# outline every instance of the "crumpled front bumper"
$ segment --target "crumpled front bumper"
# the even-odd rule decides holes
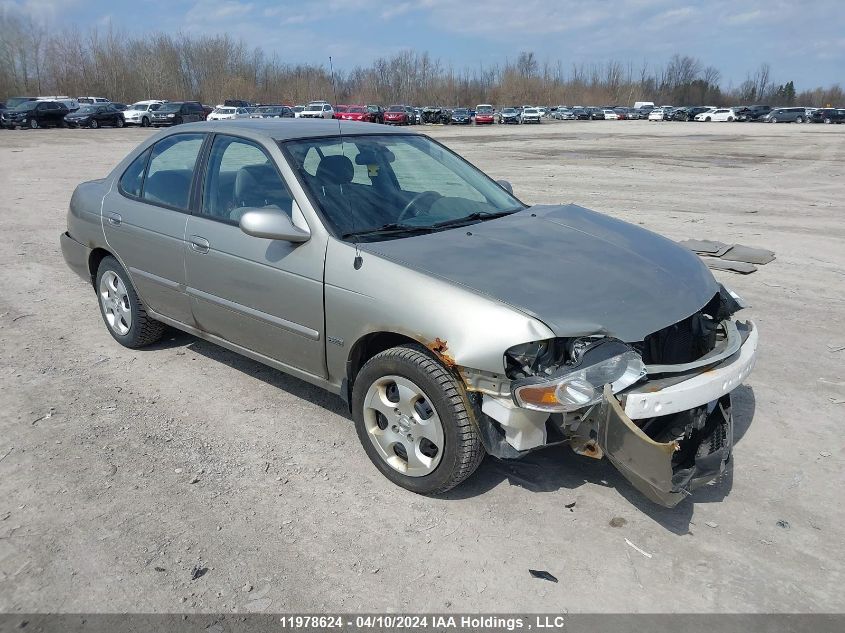
[[[627,393],[622,401],[605,385],[603,402],[596,416],[597,444],[601,451],[634,486],[654,502],[669,507],[675,506],[693,490],[713,480],[724,472],[733,447],[733,422],[730,393],[745,380],[755,366],[758,340],[758,330],[749,321],[746,337],[740,349],[721,364],[673,384],[648,383]],[[634,420],[645,421],[638,425]]]
[[[687,426],[682,438],[662,442],[651,438],[626,415],[619,402],[607,386],[605,390],[605,398],[598,416],[597,443],[602,452],[634,487],[655,503],[668,507],[674,507],[695,489],[713,480],[724,472],[733,447],[733,423],[730,395],[726,395],[701,407],[698,424],[693,423]]]

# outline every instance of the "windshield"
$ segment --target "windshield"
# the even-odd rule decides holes
[[[233,107],[220,107],[213,110],[217,114],[232,114],[236,112],[236,109]]]
[[[84,114],[88,114],[97,112],[98,108],[95,106],[89,105],[87,106],[83,106],[79,108],[78,113]]]
[[[266,106],[264,107],[260,107],[255,110],[256,113],[265,114],[278,114],[282,112],[282,108],[275,106]]]
[[[346,112],[351,113],[366,113],[367,111],[365,108],[361,107],[349,107],[346,111]]]
[[[146,111],[150,108],[150,104],[140,103],[136,103],[128,106],[127,110],[138,111]]]
[[[37,105],[38,102],[34,101],[24,102],[17,105],[14,109],[18,111],[28,111],[34,109]]]
[[[456,115],[467,115],[469,110],[460,108],[456,109],[452,112]]]
[[[342,237],[361,241],[375,241],[446,229],[514,212],[524,208],[520,202],[487,176],[450,151],[426,137],[413,135],[366,135],[297,140],[282,143],[304,184],[321,209],[328,224]]]
[[[395,105],[394,106],[390,106],[387,111],[390,112],[404,112],[404,107]]]
[[[6,105],[8,109],[14,109],[21,105],[21,104],[26,103],[32,101],[31,99],[23,97],[14,97],[10,98],[6,101]]]
[[[322,111],[322,105],[309,105],[305,107],[304,111],[310,112],[317,111]]]
[[[169,104],[164,104],[159,108],[158,112],[173,112],[178,111],[181,107],[181,103],[167,103]]]
[[[503,115],[504,114],[515,114],[517,111],[513,108],[506,108],[502,110]]]

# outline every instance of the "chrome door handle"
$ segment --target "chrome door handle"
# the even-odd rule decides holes
[[[113,212],[108,212],[107,215],[107,219],[109,223],[115,226],[119,226],[122,221],[122,217],[120,214]]]
[[[191,236],[189,241],[191,249],[198,253],[204,254],[209,252],[210,247],[210,243],[206,239],[199,236],[195,235]]]

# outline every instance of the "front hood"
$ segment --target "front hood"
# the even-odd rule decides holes
[[[573,205],[561,206],[536,206],[502,218],[436,233],[388,241],[361,244],[361,249],[421,272],[425,272],[511,306],[545,323],[559,337],[604,334],[629,342],[641,341],[649,334],[682,320],[700,310],[718,291],[718,284],[696,254],[668,239],[634,225]]]

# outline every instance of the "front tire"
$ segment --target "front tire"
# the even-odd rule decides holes
[[[142,127],[149,127],[150,125],[150,121],[148,117],[142,117],[141,126]]]
[[[123,118],[121,117],[117,117],[115,121],[115,125],[119,128],[123,128],[125,123]]]
[[[457,378],[424,348],[414,345],[389,349],[371,358],[361,370],[355,380],[352,396],[352,411],[358,436],[367,455],[382,474],[395,484],[419,494],[432,495],[443,493],[460,484],[474,472],[485,455],[476,421],[464,388]]]
[[[33,118],[29,120],[29,125],[30,129],[38,129],[40,126],[38,122],[35,118]]]
[[[117,260],[111,256],[107,256],[102,261],[97,271],[95,286],[102,317],[110,334],[117,342],[126,347],[135,349],[149,345],[159,340],[162,336],[166,326],[148,316],[127,274]]]
[[[803,123],[804,121],[803,117],[800,117],[800,116],[796,118],[796,123]]]

